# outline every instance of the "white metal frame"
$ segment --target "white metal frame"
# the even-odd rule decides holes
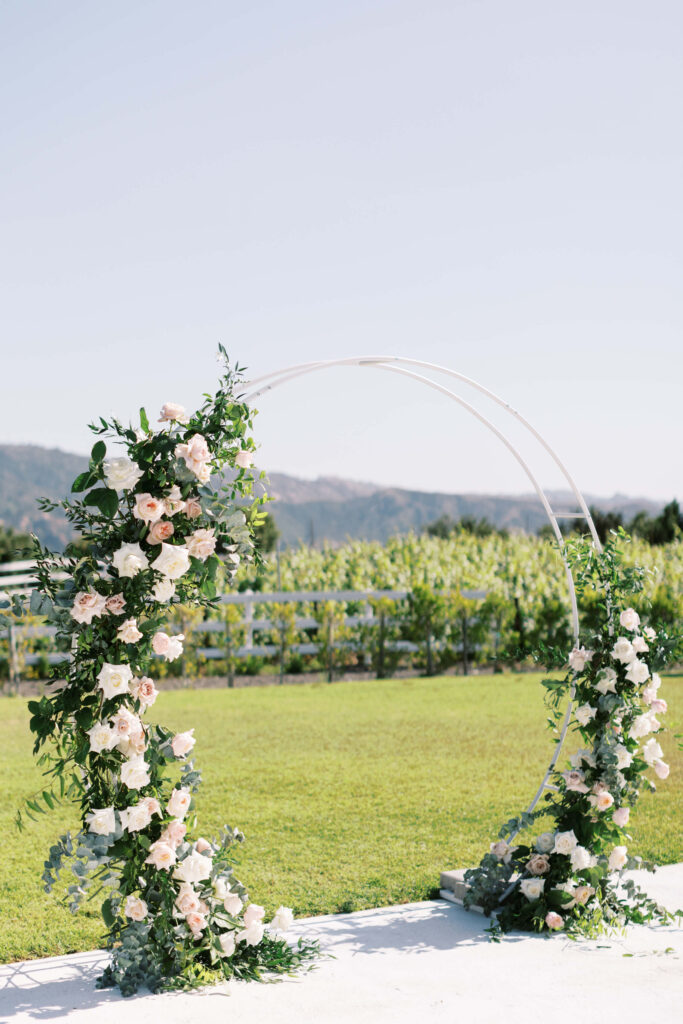
[[[566,556],[562,534],[558,524],[559,518],[581,518],[586,521],[596,548],[599,552],[602,547],[588,507],[572,476],[551,447],[527,420],[508,403],[476,381],[452,369],[412,358],[392,356],[362,356],[311,362],[288,366],[249,381],[243,399],[251,405],[259,397],[288,382],[317,371],[343,366],[355,366],[392,372],[411,378],[435,390],[455,402],[470,413],[493,433],[511,453],[526,474],[544,508],[558,543],[566,574],[570,598],[574,638],[578,641],[579,631],[578,607],[573,577]],[[555,511],[528,463],[505,434],[472,404],[442,384],[421,373],[416,373],[416,369],[445,375],[456,380],[496,403],[523,426],[551,458],[562,474],[575,498],[580,511]],[[559,737],[546,773],[526,812],[533,811],[546,790],[555,788],[548,780],[558,760],[569,728],[576,687],[572,685],[568,704]],[[510,841],[519,833],[518,829],[510,834]]]

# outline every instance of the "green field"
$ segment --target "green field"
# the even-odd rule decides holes
[[[551,750],[538,675],[508,675],[310,684],[229,690],[187,690],[162,693],[154,709],[157,718],[176,730],[196,728],[196,755],[205,777],[199,805],[201,832],[212,835],[226,821],[247,834],[238,872],[254,899],[271,910],[283,902],[301,915],[346,911],[432,897],[442,869],[475,864],[502,822],[525,806],[544,773]],[[0,818],[3,840],[0,868],[0,958],[2,962],[93,948],[102,940],[98,906],[92,906],[73,917],[53,896],[44,895],[39,879],[45,852],[55,836],[77,824],[72,811],[56,811],[18,834],[12,821],[18,804],[41,784],[32,760],[26,701],[15,697],[0,701],[0,770],[5,792]],[[671,734],[683,731],[683,678],[665,678],[662,693],[669,702],[668,733],[661,742],[673,771],[656,796],[645,795],[634,816],[632,852],[667,863],[683,860],[681,817],[683,759]]]

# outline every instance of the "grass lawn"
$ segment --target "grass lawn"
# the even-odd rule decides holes
[[[176,730],[196,728],[196,754],[205,778],[198,809],[203,834],[214,834],[224,822],[240,827],[247,836],[238,871],[254,899],[270,911],[283,902],[301,915],[346,911],[429,898],[435,894],[441,869],[475,865],[502,822],[525,807],[542,777],[551,751],[538,675],[396,680],[221,690],[163,692],[153,710],[157,718]],[[44,895],[39,878],[46,851],[54,837],[77,824],[72,810],[62,808],[18,834],[12,821],[19,802],[38,788],[41,779],[32,761],[26,702],[18,698],[0,699],[0,770],[6,794],[0,812],[0,827],[4,840],[0,868],[0,962],[95,948],[102,939],[98,905],[72,916],[53,896]],[[645,795],[634,814],[631,851],[667,864],[683,860],[683,838],[680,821],[683,759],[671,734],[683,731],[683,677],[668,677],[661,689],[670,706],[663,746],[673,771],[656,796]]]

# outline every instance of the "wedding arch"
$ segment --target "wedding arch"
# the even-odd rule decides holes
[[[174,402],[164,404],[156,427],[141,408],[139,427],[101,418],[89,427],[97,437],[87,469],[73,481],[71,499],[41,502],[43,510],[61,507],[82,540],[56,555],[33,538],[38,586],[31,596],[30,612],[48,618],[71,657],[67,668],[54,669],[55,690],[28,704],[39,763],[48,782],[39,802],[29,799],[27,809],[34,814],[66,798],[80,806],[80,829],[52,845],[42,878],[49,893],[67,859],[75,878],[66,895],[73,911],[105,888],[102,912],[112,959],[100,982],[132,995],[142,984],[153,990],[204,984],[224,977],[257,978],[264,972],[292,972],[317,955],[316,944],[300,939],[296,947],[282,938],[292,919],[290,908],[280,907],[270,922],[234,873],[234,847],[244,836],[227,826],[213,839],[191,836],[196,828],[195,800],[202,778],[193,761],[194,728],[177,733],[144,717],[159,693],[149,673],[156,657],[170,662],[182,655],[184,636],[166,632],[173,605],[214,607],[221,588],[233,586],[239,564],[260,557],[254,540],[265,497],[254,497],[252,406],[257,397],[296,378],[335,366],[359,366],[397,373],[436,390],[473,415],[503,443],[523,469],[548,515],[566,571],[574,638],[573,651],[543,647],[543,667],[562,671],[543,681],[559,735],[548,769],[527,810],[505,823],[478,867],[466,872],[466,901],[493,914],[493,931],[520,928],[588,933],[628,921],[670,920],[671,915],[628,882],[628,903],[610,875],[635,863],[623,842],[630,811],[642,788],[655,788],[646,771],[665,779],[669,771],[656,738],[667,703],[658,696],[658,670],[670,660],[674,644],[665,629],[643,624],[628,599],[642,589],[643,570],[621,563],[622,532],[601,545],[588,508],[572,477],[546,442],[522,416],[487,389],[454,370],[403,357],[361,357],[293,365],[248,383],[219,347],[224,368],[218,389],[192,414]],[[579,512],[553,509],[532,468],[506,434],[468,400],[417,369],[447,375],[492,400],[515,418],[556,463],[576,500]],[[572,756],[570,769],[562,771],[557,763],[571,723],[589,746]],[[597,615],[582,637],[577,595],[590,588],[598,593]],[[564,539],[557,520],[580,517],[587,523],[591,537]],[[544,815],[555,824],[529,844],[513,841]],[[112,438],[119,454],[108,453],[103,436]],[[16,597],[11,612],[25,612]]]

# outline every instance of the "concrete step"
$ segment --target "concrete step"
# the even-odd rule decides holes
[[[469,887],[464,880],[464,876],[467,869],[456,869],[453,870],[441,872],[440,879],[440,894],[442,898],[461,906],[464,906],[464,897],[467,892]],[[480,906],[473,906],[467,909],[483,914],[484,912]]]

